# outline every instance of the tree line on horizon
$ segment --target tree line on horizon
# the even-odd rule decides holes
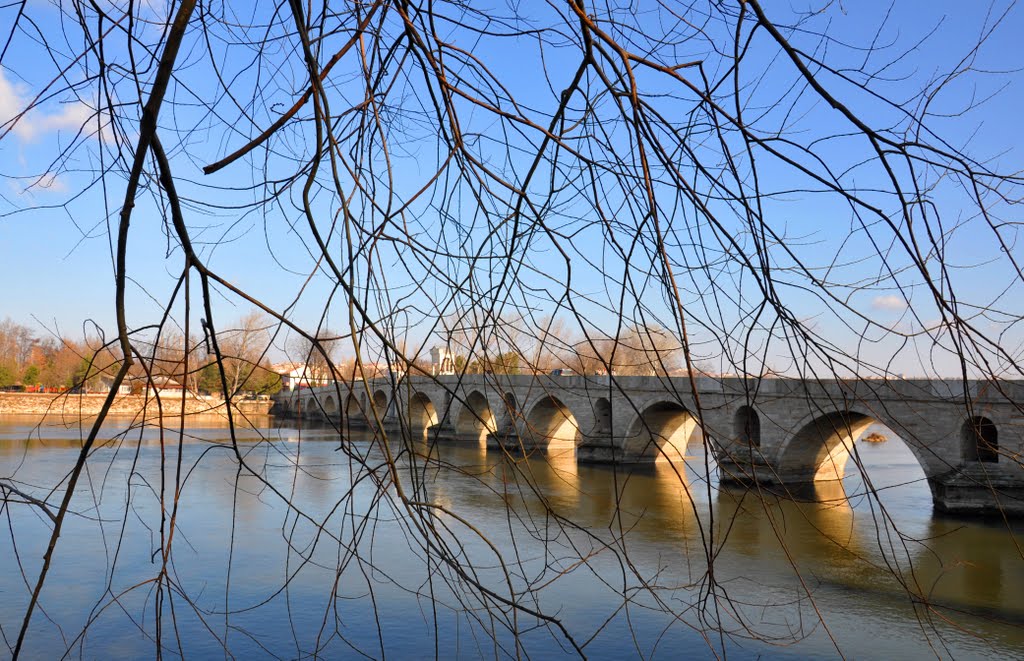
[[[271,394],[281,389],[281,376],[273,371],[267,352],[269,344],[269,327],[259,313],[251,313],[217,335],[221,356],[218,360],[208,338],[189,337],[187,343],[182,333],[166,331],[154,337],[137,339],[137,348],[145,361],[135,361],[129,373],[132,393],[144,392],[148,384],[165,384],[170,380],[195,393],[214,395],[227,393],[233,396],[240,393]],[[85,334],[80,340],[57,332],[41,338],[28,326],[6,318],[0,322],[0,388],[20,387],[26,389],[107,391],[123,360],[117,343],[105,342],[101,333]],[[225,377],[221,381],[221,367]]]
[[[561,317],[543,316],[536,319],[520,315],[495,315],[486,310],[473,309],[463,313],[450,314],[441,319],[438,335],[441,341],[453,355],[456,372],[472,374],[492,373],[507,374],[535,374],[561,370],[583,375],[667,376],[682,368],[682,346],[675,334],[656,322],[621,324],[612,334],[595,328],[581,333],[572,332]]]
[[[684,367],[682,344],[670,330],[655,322],[623,324],[613,334],[596,328],[582,333],[570,331],[564,319],[547,315],[535,319],[522,315],[497,315],[478,307],[439,316],[436,324],[415,347],[409,338],[399,342],[397,346],[386,349],[363,346],[360,352],[361,362],[356,361],[347,345],[351,338],[328,328],[320,328],[313,337],[298,336],[286,346],[289,359],[304,367],[309,380],[314,383],[341,382],[384,377],[389,371],[430,376],[437,374],[430,355],[430,347],[442,347],[448,351],[456,374],[495,374],[514,375],[547,374],[557,371],[578,375],[667,376],[680,373]],[[710,371],[699,359],[693,363],[697,371]]]
[[[545,374],[556,370],[585,375],[668,375],[680,369],[681,347],[672,334],[661,326],[626,325],[616,336],[595,334],[578,337],[567,331],[564,323],[546,316],[533,328],[522,318],[495,318],[486,323],[474,323],[464,315],[448,315],[433,338],[451,352],[457,374]],[[274,394],[282,388],[282,379],[269,360],[273,326],[263,314],[254,310],[217,333],[220,362],[208,336],[186,338],[172,329],[138,341],[139,352],[149,360],[136,362],[131,371],[132,392],[141,392],[151,380],[163,382],[169,378],[191,392],[210,395],[228,393]],[[0,322],[0,388],[105,390],[123,361],[116,343],[105,343],[98,331],[78,339],[56,332],[41,338],[30,327],[7,318]],[[299,337],[288,343],[287,357],[306,368],[310,379],[346,381],[383,376],[389,363],[369,362],[357,366],[351,356],[344,355],[342,340],[326,329],[313,339]],[[403,371],[428,375],[433,372],[429,358],[417,357],[405,364]]]

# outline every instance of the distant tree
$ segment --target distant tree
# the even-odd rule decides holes
[[[511,314],[494,315],[481,306],[475,305],[464,311],[449,314],[441,319],[440,341],[456,354],[455,363],[456,371],[472,374],[488,373],[489,372],[518,374],[523,364],[532,364],[531,354],[535,346],[539,346],[532,333],[527,331],[523,317]]]
[[[99,390],[107,387],[121,367],[121,357],[116,354],[115,348],[108,344],[101,344],[97,347],[95,339],[88,339],[83,343],[76,343],[76,350],[82,352],[79,365],[72,376],[72,386],[84,385],[88,390]]]
[[[199,338],[192,336],[186,341],[184,334],[174,329],[164,329],[155,342],[138,342],[140,353],[152,360],[148,361],[151,376],[169,378],[195,392],[198,369],[205,361],[202,356],[202,348],[204,344]],[[146,371],[137,363],[134,374],[138,378],[146,377]]]
[[[340,341],[338,334],[328,329],[320,329],[312,339],[301,335],[292,341],[288,355],[293,361],[303,363],[306,367],[306,372],[310,380],[319,381],[328,381],[343,378],[343,374],[337,363],[338,354],[340,349]]]
[[[268,361],[256,366],[251,370],[247,379],[242,385],[242,390],[265,395],[271,395],[280,391],[282,387],[281,375],[271,370]]]
[[[68,387],[74,387],[82,385],[86,385],[90,375],[91,359],[83,356],[79,358],[78,364],[64,385]]]
[[[241,391],[254,390],[253,384],[257,381],[265,385],[269,382],[262,372],[268,371],[269,367],[260,369],[261,374],[254,375],[267,353],[270,341],[270,323],[265,315],[256,309],[241,318],[238,322],[223,330],[216,331],[221,361],[219,366],[214,355],[207,356],[212,362],[200,370],[197,386],[199,390],[210,393],[223,392],[223,385],[217,370],[222,366],[229,395],[233,395]]]
[[[429,360],[418,358],[411,362],[409,366],[409,373],[416,375],[432,375],[432,366]]]
[[[582,374],[594,374],[609,373],[622,376],[639,376],[668,375],[679,368],[682,354],[681,344],[670,332],[660,325],[653,324],[647,326],[629,325],[622,329],[618,337],[589,337],[573,342],[569,348],[559,353],[561,366]]]
[[[491,372],[497,374],[507,374],[514,375],[520,372],[521,357],[519,353],[514,350],[499,354],[494,359],[480,362],[485,372]]]
[[[85,374],[85,355],[88,350],[81,344],[65,338],[46,338],[39,343],[38,355],[41,356],[41,364],[34,365],[39,369],[38,379],[42,385],[52,388],[62,387],[69,388],[81,383]]]
[[[222,391],[222,383],[220,377],[220,372],[216,362],[211,361],[200,369],[196,378],[196,388],[198,392],[205,394],[214,394]]]
[[[614,374],[644,376],[659,375],[663,376],[678,368],[681,354],[681,344],[666,329],[658,325],[650,325],[644,326],[632,325],[627,327],[617,340],[610,342],[610,350],[602,357]]]
[[[482,330],[483,322],[481,315],[475,313],[475,308],[468,311],[458,311],[452,312],[440,319],[441,330],[439,331],[441,342],[445,346],[457,356],[463,357],[463,367],[473,362],[481,351],[483,334]],[[458,371],[462,371],[458,364],[458,358],[456,358],[456,366]]]
[[[594,375],[614,372],[611,361],[613,341],[606,338],[586,338],[573,342],[571,346],[558,353],[559,366],[568,368],[580,374]]]
[[[32,330],[7,318],[0,322],[0,362],[7,362],[10,368],[20,373],[29,363],[35,338]]]
[[[35,365],[30,365],[22,372],[21,382],[25,385],[36,384],[38,381],[40,373],[39,367]]]
[[[16,373],[11,364],[5,361],[0,363],[0,387],[5,387],[13,385],[17,382]]]
[[[546,373],[553,369],[561,367],[569,367],[566,360],[566,356],[572,353],[572,343],[564,318],[547,315],[539,319],[534,336],[535,340],[530,350],[527,362],[534,371]]]

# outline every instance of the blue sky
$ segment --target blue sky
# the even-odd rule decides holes
[[[423,121],[430,100],[413,62],[385,66],[396,90],[379,109],[388,132],[392,179],[380,174],[382,148],[356,160],[364,170],[339,172],[341,188],[351,192],[353,177],[379,176],[375,199],[353,196],[349,211],[366,232],[381,229],[377,241],[362,248],[345,277],[367,293],[372,318],[390,319],[394,332],[421,342],[439,306],[451,310],[474,294],[541,317],[557,309],[573,324],[612,332],[620,315],[674,327],[672,304],[653,264],[651,220],[632,182],[592,176],[566,150],[579,149],[599,163],[609,154],[636,156],[612,98],[598,97],[585,129],[568,135],[560,169],[539,167],[528,189],[536,205],[523,216],[526,225],[540,214],[547,230],[516,238],[524,267],[510,282],[502,259],[513,237],[508,216],[513,194],[490,182],[482,205],[473,196],[480,183],[430,178],[444,158],[435,124]],[[302,62],[284,24],[268,30],[273,39],[260,49],[211,43],[189,33],[172,96],[161,117],[161,133],[186,202],[187,221],[207,263],[228,281],[312,329],[326,308],[329,328],[348,329],[347,305],[323,262],[318,265],[295,187],[266,207],[239,208],[280,189],[263,184],[286,176],[309,154],[314,132],[307,121],[215,175],[203,175],[201,168],[235,149],[277,117],[301,88]],[[125,188],[117,166],[105,179],[106,193],[91,181],[118,150],[104,114],[102,132],[82,140],[66,162],[53,162],[96,106],[95,66],[84,60],[69,67],[66,80],[48,89],[48,97],[0,138],[0,256],[13,283],[1,300],[0,315],[34,325],[34,319],[73,335],[89,317],[113,334],[113,274],[110,234]],[[954,366],[928,339],[905,347],[901,338],[868,328],[879,341],[857,345],[865,318],[882,325],[910,331],[936,322],[937,313],[926,291],[878,218],[866,230],[841,198],[808,190],[809,180],[762,153],[756,154],[765,217],[784,242],[770,248],[782,304],[840,351],[883,365],[898,373],[950,373]],[[714,229],[689,197],[668,183],[657,186],[658,214],[697,352],[717,355],[723,338],[737,355],[761,296],[728,241],[750,251],[753,241],[742,216],[714,196],[719,186],[748,189],[750,182],[720,181],[722,156],[713,131],[698,122],[671,161],[722,225]],[[1009,4],[899,2],[883,25],[887,4],[829,3],[792,33],[792,43],[862,79],[858,66],[876,72],[872,89],[895,100],[909,99],[935,77],[957,70],[983,31]],[[973,59],[975,70],[954,77],[931,100],[929,123],[950,145],[1001,171],[1021,171],[1017,113],[1021,105],[1021,11],[1013,7]],[[803,85],[763,31],[758,32],[740,72],[744,116],[758,127],[782,129],[800,144],[811,145],[843,182],[896,218],[891,196],[871,190],[887,185],[878,164],[865,162],[865,142],[855,137],[827,138],[851,126]],[[926,178],[947,236],[945,255],[927,259],[931,270],[947,265],[960,302],[1007,309],[1009,317],[976,319],[1008,348],[1018,346],[1019,282],[993,234],[968,206],[956,181]],[[542,52],[527,21],[516,24],[525,34],[514,40],[475,35],[440,21],[439,36],[450,43],[450,72],[467,72],[451,61],[461,52],[477,57],[520,103],[518,112],[545,127],[580,58],[567,27]],[[129,317],[135,327],[157,322],[182,267],[181,255],[151,194],[139,198],[131,226]],[[0,67],[0,123],[9,119],[52,81],[79,43],[72,28],[65,39],[55,7],[29,2],[29,15],[59,56],[44,58],[34,26],[22,22]],[[471,154],[518,186],[529,169],[540,132],[498,118],[462,99],[455,100]],[[638,68],[638,81],[668,128],[684,126],[694,107],[692,92],[663,74]],[[657,57],[682,62],[701,58],[708,78],[729,83],[726,61],[709,49],[725,42],[729,28],[711,17],[703,34]],[[825,86],[873,125],[888,126],[901,120],[894,111],[837,78],[821,74]],[[354,56],[343,59],[329,81],[332,111],[349,108],[365,98]],[[642,32],[617,35],[641,51],[646,40],[674,28],[666,10],[646,9],[633,19]],[[122,140],[133,143],[138,99],[132,80],[115,81]],[[141,42],[154,43],[160,34],[163,3],[142,4]],[[322,188],[312,206],[325,237],[342,204]],[[247,313],[251,304],[225,294],[215,297],[215,315],[223,325]],[[417,246],[454,254],[427,268],[414,247],[393,240],[399,229],[411,233]],[[779,335],[767,346],[768,363],[789,370],[788,347]],[[350,256],[335,224],[327,252],[344,270]],[[993,203],[1010,243],[1019,210]],[[534,7],[529,18],[538,26],[555,20],[553,7]],[[384,212],[426,187],[402,216],[384,217]],[[107,56],[125,63],[124,40],[110,39]],[[765,3],[780,24],[794,20],[788,9]],[[734,136],[726,140],[745,172],[743,146]],[[790,250],[807,265],[818,284],[794,268]],[[346,35],[324,38],[325,61]],[[600,185],[601,210],[586,201],[593,185]],[[570,118],[582,119],[580,94],[570,104]],[[763,346],[766,329],[753,327],[753,346]],[[716,169],[702,175],[690,160],[693,156]],[[268,19],[262,7],[236,22]],[[894,281],[882,264],[880,249],[897,272]],[[221,70],[225,84],[212,75],[211,58]],[[9,9],[0,11],[0,26],[14,18]],[[638,227],[644,241],[628,252]],[[836,301],[846,302],[854,310],[836,313]],[[922,219],[914,231],[941,226]],[[484,85],[488,80],[470,76],[462,83]],[[332,183],[325,168],[317,185]],[[250,103],[258,79],[262,96]],[[825,29],[830,40],[811,36]],[[772,313],[758,323],[771,327]]]

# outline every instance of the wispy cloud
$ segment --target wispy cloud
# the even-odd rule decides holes
[[[17,117],[22,114],[28,104],[28,91],[25,85],[9,80],[4,69],[0,67],[0,127],[0,131],[10,128],[16,135],[23,135],[23,123],[26,117]],[[17,118],[17,122],[12,127],[10,126]]]
[[[59,104],[53,111],[48,112],[39,107],[29,107],[32,101],[32,93],[27,85],[10,79],[4,68],[0,66],[0,135],[8,130],[23,141],[30,142],[49,133],[64,129],[77,131],[91,119],[95,117],[95,110],[79,100]],[[86,126],[86,133],[91,133],[95,131]]]
[[[53,193],[62,193],[67,191],[68,187],[66,181],[60,176],[54,173],[46,173],[37,179],[28,189],[35,191],[41,191]]]
[[[889,311],[903,311],[908,307],[906,301],[900,295],[880,295],[872,299],[871,305],[873,309]]]
[[[37,176],[26,176],[8,179],[7,186],[14,195],[27,195],[33,197],[41,195],[67,193],[69,188],[66,176],[51,172],[47,172]]]

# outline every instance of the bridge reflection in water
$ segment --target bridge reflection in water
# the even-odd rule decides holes
[[[931,494],[923,471],[901,439],[892,435],[886,444],[859,444],[856,459],[873,479],[875,492],[868,493],[859,472],[839,481],[819,481],[807,490],[786,494],[719,484],[712,456],[710,480],[705,479],[704,457],[697,445],[684,464],[660,464],[623,467],[580,465],[565,454],[552,457],[537,452],[525,458],[491,452],[485,456],[465,446],[438,445],[441,457],[475,456],[486,462],[475,477],[506,499],[474,498],[481,521],[506,516],[503,508],[510,507],[539,530],[547,524],[547,543],[567,533],[550,521],[552,517],[583,529],[602,541],[582,546],[588,552],[600,556],[602,543],[642,565],[661,567],[651,587],[683,589],[709,587],[709,558],[713,559],[718,594],[745,604],[784,606],[789,615],[820,607],[824,613],[844,608],[867,609],[937,621],[971,612],[1015,625],[1024,620],[1024,603],[1015,597],[1024,591],[1024,564],[1014,542],[1015,531],[996,525],[979,525],[932,517],[928,512]],[[739,626],[784,639],[793,632],[774,629],[751,610],[738,606],[731,616]],[[794,618],[777,616],[791,627]]]
[[[505,516],[509,506],[543,539],[552,515],[571,527],[606,531],[601,542],[648,557],[651,545],[673,540],[671,550],[658,551],[682,586],[706,580],[709,556],[737,570],[736,580],[744,581],[743,562],[757,563],[760,587],[775,580],[787,582],[795,573],[808,583],[808,600],[822,585],[837,589],[871,590],[894,599],[913,598],[928,618],[947,609],[990,609],[1013,621],[1024,617],[1024,606],[1013,597],[1024,592],[1024,566],[1010,532],[997,525],[966,526],[960,521],[929,516],[931,497],[926,476],[912,449],[890,429],[867,420],[857,427],[858,438],[873,431],[889,438],[885,444],[846,442],[851,455],[842,479],[820,479],[837,472],[818,469],[819,479],[811,483],[745,487],[721,481],[715,453],[706,451],[704,439],[692,421],[671,406],[644,410],[650,429],[670,429],[669,435],[685,438],[678,460],[602,466],[580,463],[572,447],[539,447],[537,443],[490,443],[475,430],[451,438],[438,433],[437,424],[424,427],[415,444],[421,457],[459,467],[476,484],[456,498],[445,495],[453,486],[441,479],[433,496],[451,506],[469,504],[481,510],[485,519]],[[541,437],[565,438],[575,422],[558,401],[550,397],[534,410],[533,425]]]

